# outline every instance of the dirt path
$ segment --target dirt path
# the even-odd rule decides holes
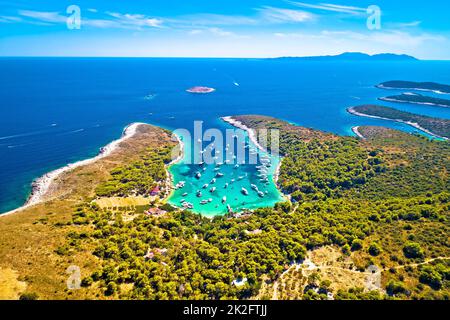
[[[367,276],[366,285],[366,289],[370,291],[375,290],[383,291],[381,284],[381,274],[389,270],[390,268],[379,269],[360,271],[343,267],[331,266],[319,266],[313,263],[308,259],[304,261],[309,261],[305,264],[299,265],[300,264],[295,264],[290,267],[273,283],[271,300],[278,300],[278,290],[279,286],[286,274],[290,272],[292,269],[301,270],[303,269],[302,266],[306,266],[305,270],[309,271],[320,270],[339,270],[352,273],[358,274],[362,274]],[[408,267],[416,267],[428,264],[438,260],[449,260],[450,257],[436,257],[418,263],[414,263],[393,267],[396,269],[402,269]]]
[[[419,263],[415,263],[394,267],[394,269],[402,269],[408,267],[419,267],[417,266],[428,264],[435,261],[440,260],[449,260],[450,258],[450,257],[438,257],[436,258],[428,259],[424,261]],[[385,268],[381,270],[384,271],[386,271],[390,269],[391,268]]]

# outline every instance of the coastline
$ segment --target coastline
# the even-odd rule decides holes
[[[55,170],[51,171],[36,179],[32,183],[32,191],[24,205],[8,212],[0,213],[0,218],[9,215],[13,214],[38,204],[44,202],[43,198],[49,190],[52,184],[59,176],[76,168],[90,164],[98,160],[106,157],[113,153],[119,146],[122,142],[134,136],[137,132],[137,128],[146,123],[137,123],[137,122],[129,125],[124,128],[121,138],[115,140],[101,148],[97,156],[66,165]]]
[[[167,202],[171,196],[175,189],[174,187],[175,185],[174,177],[170,171],[170,167],[180,162],[184,157],[184,147],[185,147],[184,143],[178,135],[174,134],[173,135],[176,139],[180,148],[179,155],[168,164],[167,163],[166,168],[167,178],[165,182],[168,187],[167,190],[168,190],[166,196],[165,194],[162,201]]]
[[[377,116],[370,115],[358,112],[354,110],[354,107],[349,107],[348,109],[347,107],[347,112],[353,115],[370,118],[376,119],[387,120],[401,123],[406,124],[415,128],[436,138],[447,140],[449,138],[440,136],[422,127],[417,123],[406,121],[399,119],[394,119]],[[354,131],[356,135],[356,133],[354,130],[353,133]],[[360,127],[355,127],[358,128]]]
[[[250,140],[257,148],[264,152],[269,153],[266,149],[259,144],[257,140],[256,135],[253,129],[249,128],[243,124],[239,121],[235,119],[231,116],[227,116],[220,118],[224,121],[228,123],[233,126],[243,130],[247,132]],[[280,174],[281,167],[283,158],[280,154],[279,156],[279,162],[275,171],[273,175],[273,179],[276,186],[278,187],[278,181]]]
[[[446,105],[439,104],[427,102],[420,102],[401,100],[391,98],[383,97],[382,98],[378,98],[378,100],[388,102],[405,103],[423,105],[432,106],[437,107],[450,108],[450,106]]]
[[[355,126],[351,128],[352,132],[358,137],[364,140],[366,139],[360,132],[359,130],[360,126]]]
[[[249,138],[254,145],[260,150],[264,152],[268,151],[260,145],[257,140],[256,135],[253,129],[249,128],[240,122],[241,121],[236,120],[231,116],[227,116],[220,118],[224,121],[235,127],[245,131],[248,133]]]
[[[450,93],[444,92],[437,90],[428,89],[418,88],[398,88],[385,86],[381,84],[375,86],[376,88],[390,90],[410,90],[414,91],[431,92],[437,94],[445,95]]]

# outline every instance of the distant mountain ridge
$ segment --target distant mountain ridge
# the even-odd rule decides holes
[[[372,55],[367,54],[358,52],[347,52],[337,55],[320,56],[300,57],[284,57],[274,58],[277,60],[295,60],[318,61],[419,61],[415,57],[403,54],[402,55],[389,53],[385,53]]]

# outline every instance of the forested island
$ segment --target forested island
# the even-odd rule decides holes
[[[405,81],[401,81],[395,80],[397,81],[389,81],[381,83],[376,87],[383,89],[399,89],[403,90],[405,89],[412,90],[427,91],[431,92],[440,93],[450,94],[450,85],[441,84],[433,82],[419,82]]]
[[[419,94],[411,93],[404,93],[402,94],[379,98],[379,100],[383,101],[400,103],[404,103],[419,104],[435,106],[444,107],[450,107],[450,100],[446,99],[432,97]]]
[[[283,156],[278,182],[278,186],[289,200],[273,207],[215,217],[211,219],[166,205],[164,193],[155,193],[156,187],[167,188],[167,167],[174,144],[168,132],[155,127],[141,126],[139,133],[108,158],[69,173],[58,182],[57,194],[47,202],[0,219],[0,270],[17,289],[11,293],[24,299],[450,299],[450,255],[450,216],[449,144],[381,127],[359,127],[360,132],[368,139],[343,137],[293,125],[277,119],[260,116],[239,116],[234,118],[250,128],[280,129],[280,150]],[[80,267],[82,279],[80,290],[67,290],[67,268],[72,265]],[[149,200],[146,204],[135,204],[138,196]]]
[[[387,62],[396,61],[394,62],[403,61],[418,61],[418,59],[414,57],[409,55],[399,54],[385,53],[370,55],[365,53],[357,52],[346,52],[337,55],[317,56],[297,57],[293,56],[273,58],[272,59],[286,61],[318,61],[323,62],[330,61],[337,62],[335,61],[356,62]]]
[[[435,136],[447,139],[450,137],[450,120],[431,117],[415,114],[383,106],[375,105],[363,105],[357,106],[348,109],[348,112],[356,115],[363,116],[380,118],[405,123]]]

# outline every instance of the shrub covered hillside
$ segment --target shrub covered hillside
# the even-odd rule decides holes
[[[72,224],[80,230],[69,234],[62,255],[77,251],[89,251],[101,261],[97,270],[83,278],[83,291],[94,293],[101,298],[176,299],[224,299],[269,298],[260,294],[264,288],[277,283],[294,262],[301,262],[311,250],[331,245],[340,251],[341,258],[353,261],[347,268],[356,274],[374,263],[382,272],[381,288],[348,288],[334,290],[337,286],[325,279],[319,280],[321,273],[304,278],[299,272],[289,272],[290,281],[295,282],[295,277],[301,278],[301,284],[284,287],[297,298],[312,299],[325,299],[333,296],[337,299],[426,298],[449,299],[450,264],[449,223],[450,198],[448,177],[450,150],[448,143],[429,141],[423,138],[381,128],[360,128],[369,140],[363,141],[347,137],[343,138],[308,129],[296,127],[272,118],[252,116],[235,117],[252,128],[268,127],[281,129],[281,150],[284,156],[278,185],[292,200],[277,204],[275,208],[258,209],[251,214],[236,217],[226,216],[208,219],[186,211],[177,211],[164,204],[166,215],[150,216],[137,209],[110,212],[90,203],[79,206],[74,214]],[[98,189],[99,194],[125,194],[132,189],[116,188],[118,182],[139,180],[143,177],[150,177],[148,184],[164,177],[158,173],[161,167],[153,165],[133,165],[115,169],[111,181]],[[145,159],[162,160],[167,156],[163,153],[146,155]],[[139,190],[148,190],[144,185]]]

